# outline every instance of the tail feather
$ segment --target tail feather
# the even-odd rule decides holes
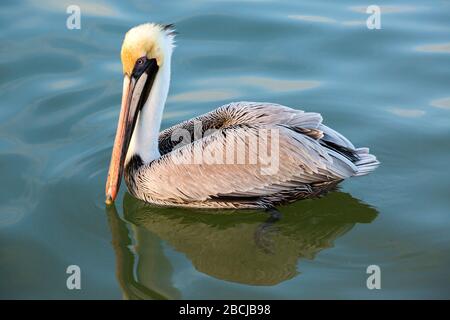
[[[369,149],[367,148],[358,148],[355,150],[358,157],[358,159],[354,164],[356,165],[357,169],[355,176],[360,176],[365,175],[371,172],[376,169],[379,165],[380,163],[375,156],[369,153]]]

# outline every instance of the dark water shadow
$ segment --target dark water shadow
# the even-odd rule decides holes
[[[114,208],[110,207],[108,212],[117,264],[117,277],[126,298],[135,299],[145,298],[150,299],[177,298],[181,295],[171,282],[173,269],[162,248],[162,242],[167,243],[175,250],[184,254],[198,271],[218,279],[249,285],[275,285],[292,278],[298,274],[297,267],[299,259],[313,259],[321,250],[332,247],[334,240],[346,233],[358,223],[370,223],[377,217],[377,211],[346,193],[335,191],[320,199],[300,201],[280,209],[282,217],[265,230],[263,248],[256,236],[263,225],[267,225],[267,213],[259,211],[218,211],[156,207],[135,199],[127,193],[123,201],[124,221],[120,218]],[[129,237],[129,228],[133,233],[134,242]]]

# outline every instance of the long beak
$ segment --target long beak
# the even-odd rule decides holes
[[[125,74],[123,85],[123,90],[120,114],[114,143],[105,191],[106,195],[106,199],[105,203],[108,205],[112,204],[116,198],[120,186],[125,159],[131,138],[136,122],[137,116],[139,112],[141,96],[144,90],[145,85],[147,81],[148,74],[145,71],[138,80]]]

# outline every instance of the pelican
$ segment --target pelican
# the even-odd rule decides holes
[[[106,185],[106,204],[112,204],[117,196],[123,174],[129,191],[134,197],[156,205],[207,208],[258,209],[270,209],[282,204],[316,196],[335,187],[340,181],[353,176],[362,176],[374,170],[379,163],[374,155],[370,154],[368,148],[357,148],[344,136],[323,124],[320,113],[307,112],[272,103],[248,102],[233,102],[164,130],[160,132],[163,111],[168,94],[171,72],[171,62],[175,33],[174,26],[151,23],[135,26],[126,33],[121,50],[121,58],[124,76],[121,107]],[[231,142],[240,142],[240,148],[230,149],[233,157],[244,154],[249,158],[256,155],[257,161],[231,162],[191,161],[198,154],[220,154]],[[251,141],[264,141],[273,149],[261,158],[262,148],[252,148]],[[266,170],[265,161],[276,154],[276,170]]]

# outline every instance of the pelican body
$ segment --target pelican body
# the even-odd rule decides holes
[[[137,198],[158,205],[206,208],[272,208],[277,205],[315,196],[329,190],[346,178],[368,174],[380,164],[374,155],[370,154],[368,148],[357,148],[341,134],[323,124],[321,114],[303,111],[272,103],[248,102],[234,102],[220,107],[208,113],[186,121],[160,132],[162,116],[169,89],[172,51],[174,47],[174,26],[148,23],[133,28],[127,32],[122,46],[121,55],[124,76],[122,102],[106,187],[106,203],[111,204],[115,200],[121,182],[122,174],[131,194]],[[196,155],[215,155],[215,159],[236,158],[243,154],[258,161],[196,161]],[[251,141],[264,141],[264,147],[269,146],[270,152],[262,152],[263,147],[254,148]],[[266,163],[274,159],[276,154],[276,166],[268,171]],[[227,153],[230,141],[236,143],[238,147]]]

